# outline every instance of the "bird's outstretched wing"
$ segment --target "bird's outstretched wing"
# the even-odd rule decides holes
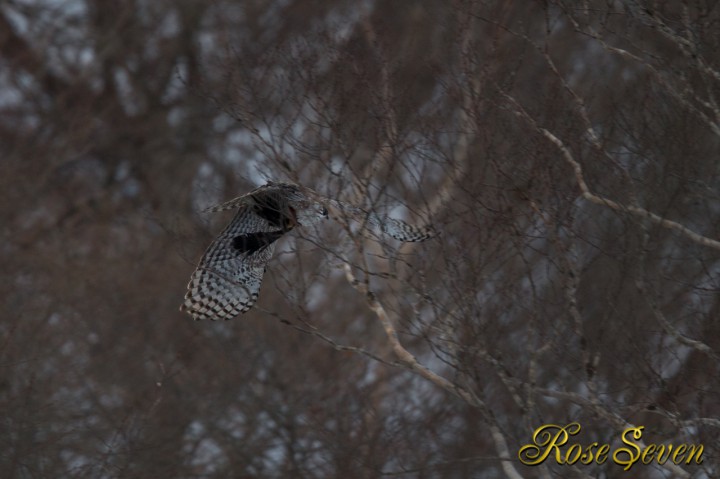
[[[273,182],[260,186],[245,194],[220,204],[205,209],[204,212],[216,212],[239,208],[242,207],[253,204],[252,197],[257,194],[275,190]]]
[[[421,227],[417,227],[397,219],[367,211],[359,207],[343,202],[330,199],[326,199],[335,216],[345,219],[352,219],[361,223],[364,223],[386,235],[403,242],[417,242],[426,240],[438,235],[432,226],[428,225]]]
[[[255,209],[248,205],[238,203],[241,207],[232,221],[218,237],[209,246],[191,277],[181,310],[185,310],[195,319],[227,320],[249,310],[257,300],[266,266],[272,255],[276,241],[288,231],[277,227],[256,213]]]
[[[422,241],[437,235],[431,227],[416,228],[403,221],[383,216],[343,202],[323,197],[310,189],[287,183],[268,183],[244,195],[214,207],[208,211],[239,210],[229,225],[209,246],[192,275],[181,311],[185,310],[195,319],[227,320],[249,310],[257,300],[266,266],[272,255],[276,241],[297,226],[307,226],[326,216],[329,208],[337,219],[351,219],[358,221],[400,241],[409,242]]]

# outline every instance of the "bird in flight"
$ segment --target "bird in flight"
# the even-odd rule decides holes
[[[423,241],[436,235],[431,226],[417,228],[397,219],[381,216],[358,207],[322,196],[310,189],[295,184],[269,182],[246,194],[208,209],[213,212],[236,209],[235,217],[206,250],[190,279],[184,301],[179,310],[188,312],[194,319],[227,320],[249,310],[257,300],[266,266],[272,256],[276,241],[296,227],[311,225],[328,216],[350,218],[361,221],[398,240],[405,242]]]

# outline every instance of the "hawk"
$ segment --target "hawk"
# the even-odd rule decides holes
[[[181,310],[187,311],[194,319],[227,320],[249,310],[257,300],[266,266],[272,256],[277,240],[298,226],[309,226],[328,216],[329,210],[333,212],[333,216],[348,217],[361,221],[400,241],[409,242],[423,241],[435,235],[432,227],[417,228],[399,220],[381,216],[354,206],[322,196],[310,189],[295,184],[269,182],[244,195],[208,209],[213,212],[234,209],[238,210],[231,222],[209,246],[192,274]]]

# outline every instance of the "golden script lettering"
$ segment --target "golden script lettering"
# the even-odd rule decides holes
[[[625,446],[617,448],[610,456],[611,446],[607,444],[600,444],[596,442],[583,446],[578,443],[570,443],[570,438],[580,433],[582,427],[577,421],[563,426],[552,424],[548,424],[541,426],[534,431],[532,438],[532,444],[527,444],[521,447],[518,452],[518,458],[523,464],[532,466],[541,464],[551,457],[559,465],[573,465],[578,463],[588,465],[593,463],[602,464],[610,457],[614,463],[621,466],[627,471],[635,464],[639,462],[646,465],[655,462],[661,465],[669,460],[676,465],[682,464],[702,463],[703,445],[685,444],[676,445],[668,444],[652,444],[642,447],[635,442],[641,439],[644,426],[634,427],[624,430],[621,436],[621,440]]]

